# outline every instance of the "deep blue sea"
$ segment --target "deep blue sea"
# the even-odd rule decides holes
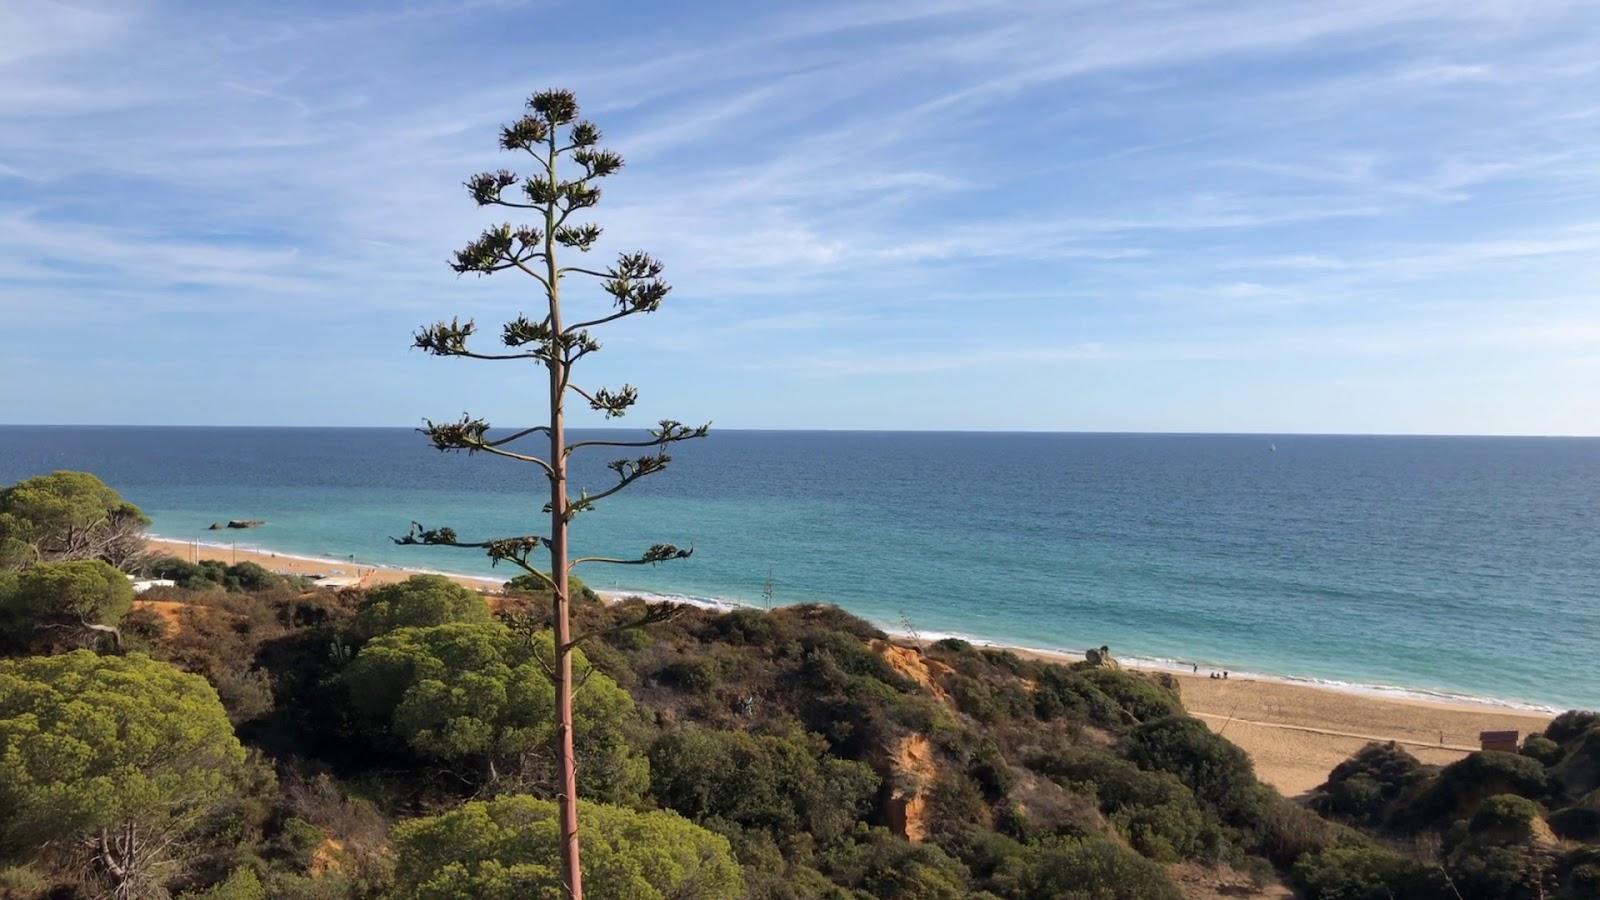
[[[1600,706],[1600,439],[725,431],[676,449],[674,466],[576,520],[575,551],[630,556],[657,540],[695,546],[693,558],[659,567],[601,567],[579,572],[592,586],[760,604],[770,574],[774,602],[831,601],[890,628],[1057,650],[1109,644],[1118,655],[1282,676],[1555,706]],[[439,454],[409,429],[0,427],[0,484],[62,468],[93,471],[149,513],[159,536],[230,541],[282,552],[493,575],[476,551],[393,546],[411,521],[454,527],[466,538],[538,531],[546,483],[535,469],[502,459]],[[573,488],[610,484],[603,450],[577,466]],[[207,524],[232,518],[267,519],[268,525],[249,532],[210,532]]]

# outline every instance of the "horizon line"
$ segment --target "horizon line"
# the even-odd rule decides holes
[[[1011,434],[1111,436],[1316,437],[1473,438],[1591,440],[1600,439],[1600,433],[1578,433],[1558,434],[1515,432],[1478,433],[1458,432],[1269,431],[1265,430],[1226,431],[1129,429],[1120,430],[1022,427],[940,428],[808,427],[729,427],[712,427],[712,432],[914,434]],[[115,423],[26,423],[0,422],[0,428],[163,429],[358,430],[420,430],[415,426],[401,425],[252,424],[207,424],[185,423],[141,424]],[[574,431],[642,431],[651,426],[584,425],[567,427]],[[493,426],[495,430],[516,430],[526,425]]]

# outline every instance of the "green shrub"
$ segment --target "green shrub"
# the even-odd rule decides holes
[[[1037,672],[1035,679],[1036,687],[1033,695],[1035,716],[1046,721],[1061,719],[1085,721],[1110,729],[1119,729],[1129,724],[1130,713],[1115,699],[1087,678],[1081,670],[1071,670],[1061,666],[1046,666]]]
[[[419,900],[508,900],[560,896],[559,838],[556,803],[525,796],[506,796],[490,801],[473,801],[439,815],[402,822],[392,830],[397,862],[396,895]],[[648,812],[582,802],[584,884],[593,897],[611,900],[738,900],[744,896],[743,878],[726,838],[713,834],[670,812]]]
[[[995,743],[991,740],[983,740],[974,751],[968,764],[968,772],[981,788],[985,797],[991,802],[997,801],[1009,792],[1015,780],[1011,768]]]
[[[1540,819],[1540,807],[1532,801],[1516,795],[1503,794],[1490,797],[1481,804],[1471,818],[1468,828],[1470,835],[1477,840],[1495,843],[1521,843],[1532,839],[1535,833],[1534,822]]]
[[[662,683],[688,693],[705,695],[711,693],[719,681],[719,669],[715,660],[703,658],[680,659],[670,663],[661,669],[657,677]]]
[[[178,900],[267,900],[268,896],[260,879],[254,870],[248,867],[241,867],[234,870],[227,879],[205,890],[183,893]]]
[[[1337,845],[1361,843],[1359,835],[1348,828],[1329,821],[1292,801],[1278,797],[1266,805],[1256,840],[1255,850],[1280,868],[1289,869],[1303,856],[1320,852]]]
[[[353,630],[362,638],[370,638],[404,627],[426,627],[455,623],[485,623],[491,619],[489,607],[482,596],[443,576],[435,575],[415,575],[401,582],[380,586],[368,592],[359,609]]]
[[[1327,781],[1317,789],[1312,799],[1311,806],[1322,814],[1361,824],[1377,825],[1385,819],[1389,805],[1427,779],[1429,771],[1412,755],[1393,742],[1383,743],[1375,742],[1369,744],[1333,769]]]
[[[1536,760],[1548,767],[1560,762],[1564,752],[1560,744],[1546,736],[1538,734],[1530,734],[1524,741],[1521,751],[1522,754]]]
[[[83,623],[116,626],[132,609],[133,593],[130,581],[122,572],[100,560],[74,560],[63,562],[39,564],[21,572],[0,610],[16,626],[56,622],[71,624]]]
[[[546,595],[551,593],[546,579],[530,574],[521,574],[506,582],[503,586],[507,592]],[[597,594],[589,588],[580,577],[568,574],[568,593],[571,598],[593,600],[599,599]]]
[[[960,710],[981,722],[991,724],[1022,717],[1031,717],[1034,703],[1030,695],[1018,685],[1009,681],[994,683],[987,682],[960,674],[953,674],[948,680],[948,687]]]
[[[298,868],[303,869],[309,866],[316,852],[328,838],[324,830],[313,824],[297,817],[291,817],[284,822],[277,839],[278,846],[289,860]]]
[[[1544,797],[1549,789],[1545,767],[1534,759],[1514,753],[1494,751],[1478,751],[1445,767],[1422,790],[1416,799],[1395,810],[1397,822],[1413,826],[1440,827],[1458,818],[1470,816],[1479,803],[1497,794],[1509,794],[1536,799]]]
[[[1062,751],[1036,763],[1034,767],[1062,785],[1097,798],[1100,810],[1138,852],[1155,860],[1171,861],[1181,858],[1203,858],[1214,855],[1220,838],[1206,819],[1191,790],[1172,773],[1143,770],[1131,762],[1102,752],[1073,749]]]
[[[49,892],[52,886],[52,881],[33,867],[25,865],[18,865],[0,868],[0,897],[7,900],[43,897]]]
[[[1097,667],[1078,670],[1081,676],[1114,700],[1119,706],[1141,721],[1146,721],[1181,714],[1184,710],[1176,690],[1163,686],[1153,679],[1137,673]]]
[[[797,833],[810,834],[823,846],[844,837],[871,805],[880,780],[866,764],[825,756],[823,743],[816,737],[797,733],[757,735],[738,731],[717,731],[689,724],[659,737],[650,752],[652,793],[659,803],[701,823],[730,822],[741,827],[768,832],[776,841]]]
[[[201,678],[138,654],[107,658],[82,650],[63,655],[0,661],[0,853],[16,853],[49,844],[91,846],[99,858],[119,862],[94,871],[128,896],[160,895],[165,872],[157,850],[129,865],[107,841],[107,835],[188,838],[205,815],[240,797],[246,756],[214,690]]]
[[[1181,900],[1181,895],[1159,867],[1130,850],[1102,838],[1061,838],[1042,845],[1032,853],[1025,873],[1014,896],[1018,898],[1052,898],[1056,900]]]
[[[1551,787],[1573,798],[1582,797],[1600,789],[1600,728],[1591,728],[1566,741],[1563,745],[1564,753],[1562,759],[1548,770],[1551,780]]]
[[[1303,857],[1293,866],[1293,881],[1309,900],[1445,900],[1447,889],[1436,870],[1390,851],[1370,846],[1339,846]]]
[[[38,563],[98,558],[115,566],[125,566],[144,553],[144,528],[151,522],[140,510],[91,473],[59,471],[0,488],[0,568],[29,566]]]
[[[254,562],[246,561],[227,566],[224,583],[230,590],[253,592],[263,591],[282,583],[282,578]]]
[[[1600,725],[1600,711],[1590,711],[1570,710],[1559,715],[1549,723],[1545,731],[1545,736],[1559,744],[1563,745],[1595,727]]]
[[[529,784],[549,787],[555,783],[553,754],[549,752],[554,733],[555,689],[534,654],[547,661],[554,653],[548,632],[533,642],[498,623],[458,623],[422,628],[402,628],[379,636],[364,646],[342,676],[356,712],[375,739],[396,738],[416,754],[462,765],[462,773],[474,778],[518,778]],[[573,652],[573,668],[584,687],[575,694],[575,740],[583,755],[578,777],[584,795],[610,802],[632,802],[648,785],[647,764],[632,746],[628,736],[638,719],[633,699],[607,676],[590,669],[582,651]]]
[[[1554,859],[1546,851],[1523,845],[1490,846],[1486,847],[1466,845],[1451,854],[1446,867],[1455,890],[1465,897],[1499,900],[1545,900],[1556,893],[1558,886]]]
[[[827,853],[823,861],[823,868],[835,882],[857,889],[856,897],[870,897],[876,900],[968,900],[973,896],[968,886],[968,871],[963,864],[933,844],[915,845],[893,835],[883,828],[875,828],[862,834],[857,841],[840,844]]]
[[[229,565],[217,560],[203,560],[195,564],[176,557],[166,556],[144,564],[145,571],[154,577],[173,581],[178,587],[190,590],[208,590],[223,589],[233,593],[266,591],[283,585],[286,579],[253,562],[245,562]]]
[[[1245,825],[1259,821],[1264,801],[1249,758],[1244,751],[1214,733],[1200,720],[1184,716],[1175,716],[1146,723],[1133,730],[1123,741],[1123,754],[1141,768],[1172,773],[1193,791],[1197,800],[1232,824]]]

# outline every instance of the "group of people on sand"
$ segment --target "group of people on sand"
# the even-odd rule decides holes
[[[1225,670],[1220,673],[1214,671],[1210,673],[1209,677],[1213,680],[1227,680],[1229,676],[1229,672]],[[1198,675],[1198,664],[1193,664],[1193,673]]]

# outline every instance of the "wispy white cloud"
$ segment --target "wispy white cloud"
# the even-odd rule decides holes
[[[1115,367],[1338,354],[1358,362],[1428,352],[1466,369],[1474,351],[1583,354],[1546,330],[1495,326],[1424,345],[1386,333],[1452,334],[1446,327],[1512,301],[1548,317],[1569,340],[1600,316],[1572,300],[1600,287],[1600,116],[1594,116],[1600,13],[1587,4],[1425,0],[1185,5],[1081,1],[815,4],[796,10],[638,9],[603,37],[557,6],[487,2],[392,5],[361,12],[238,6],[183,9],[137,3],[13,3],[0,10],[0,318],[29,323],[28,342],[66,330],[92,309],[136,332],[170,327],[163,314],[204,309],[259,317],[263,347],[391,339],[415,318],[458,311],[487,314],[527,300],[508,279],[457,280],[443,270],[444,258],[488,221],[458,189],[468,173],[513,162],[492,149],[495,129],[534,87],[572,85],[631,164],[612,184],[596,217],[607,229],[605,252],[644,245],[666,259],[676,290],[668,314],[621,338],[625,346],[695,351],[745,372],[766,367],[782,378],[915,376],[967,365],[1021,373],[1052,364]]]

